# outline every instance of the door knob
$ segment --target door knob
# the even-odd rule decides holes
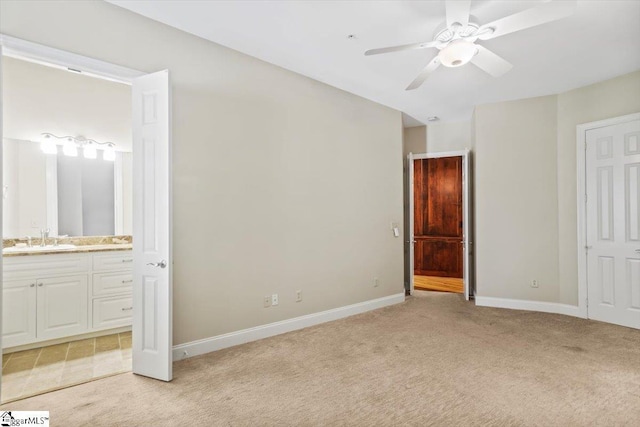
[[[161,262],[155,263],[148,263],[146,264],[152,266],[156,267],[159,267],[163,269],[166,268],[167,264],[168,263],[164,260],[159,261]]]

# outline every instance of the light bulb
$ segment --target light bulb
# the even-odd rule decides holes
[[[471,42],[460,39],[451,42],[439,52],[438,57],[440,58],[440,62],[445,66],[450,67],[458,67],[467,63],[475,56],[478,51],[477,47]]]
[[[63,153],[65,156],[74,157],[78,157],[78,153],[77,146],[74,140],[70,138],[68,138],[65,142],[63,146]]]
[[[115,161],[115,152],[113,146],[109,145],[103,152],[103,159],[106,161]]]
[[[96,159],[97,157],[97,152],[96,148],[93,144],[89,143],[87,143],[83,148],[83,154],[84,158],[89,159]]]
[[[57,154],[57,146],[55,140],[49,135],[43,135],[40,147],[42,151],[46,154]]]

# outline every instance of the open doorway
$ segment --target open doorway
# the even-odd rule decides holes
[[[132,370],[131,344],[133,263],[132,244],[132,161],[131,86],[12,57],[2,59],[3,119],[2,159],[3,163],[3,221],[2,230],[4,267],[2,277],[3,311],[2,339],[3,347],[2,397],[5,402]]]
[[[0,34],[0,63],[17,60],[68,74],[81,74],[83,79],[126,86],[125,104],[121,106],[127,117],[127,138],[136,157],[126,155],[118,143],[97,135],[84,116],[69,130],[56,129],[58,121],[26,120],[41,134],[37,137],[16,138],[24,145],[13,144],[18,151],[27,150],[36,157],[43,153],[48,155],[42,167],[17,167],[18,177],[39,174],[46,184],[37,197],[18,186],[24,179],[13,181],[3,194],[18,194],[27,204],[35,199],[46,205],[46,213],[25,225],[38,230],[34,239],[21,236],[4,239],[0,262],[2,282],[0,313],[3,352],[9,355],[3,362],[5,374],[16,373],[13,385],[3,374],[0,397],[4,402],[86,381],[89,369],[93,378],[129,370],[134,373],[166,381],[172,380],[172,225],[170,101],[170,81],[168,70],[148,74]],[[65,372],[72,362],[86,356],[92,359],[109,359],[100,369],[84,366],[86,372]],[[11,125],[0,121],[0,153],[4,153],[6,132],[12,132]],[[79,104],[89,110],[93,90],[85,89]],[[74,235],[89,230],[101,236],[61,235],[68,228]],[[118,114],[105,113],[97,121],[108,121]],[[34,377],[35,369],[46,376],[30,381],[24,379]],[[37,89],[41,81],[32,78],[31,89]],[[128,194],[131,200],[128,210],[122,209]],[[62,109],[60,98],[49,103]],[[7,232],[17,233],[11,224],[7,222]],[[2,197],[0,207],[5,211],[6,198]],[[61,181],[69,183],[70,187],[60,188]],[[77,380],[60,381],[66,375]],[[24,222],[18,214],[18,227]],[[0,230],[5,237],[3,220]]]
[[[469,151],[443,153],[409,155],[409,242],[410,294],[416,289],[421,290],[448,292],[463,294],[467,300],[472,293],[471,288],[470,190]]]

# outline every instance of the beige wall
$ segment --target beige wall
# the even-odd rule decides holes
[[[131,151],[131,89],[129,85],[95,78],[5,56],[2,63],[3,81],[3,115],[4,121],[3,134],[4,138],[38,141],[41,133],[46,132],[61,136],[69,135],[82,136],[102,142],[111,141],[115,143],[117,151]]]
[[[574,90],[558,95],[557,154],[558,162],[558,201],[559,249],[559,264],[560,302],[574,305],[578,304],[577,263],[577,229],[576,225],[577,211],[576,194],[577,190],[576,165],[576,125],[639,112],[640,112],[640,70],[623,76]]]
[[[475,142],[477,285],[479,295],[506,298],[555,302],[578,305],[577,262],[577,227],[576,126],[580,124],[640,112],[640,71],[553,96],[478,106],[474,113],[472,138]],[[532,279],[540,280],[540,287],[536,289],[529,287]]]
[[[419,153],[426,153],[426,126],[415,126],[417,127],[403,128],[403,156],[406,160],[406,156],[410,153],[416,154]]]
[[[399,112],[155,22],[103,2],[9,2],[0,2],[0,29],[3,33],[144,71],[171,70],[173,91],[174,257],[174,345],[216,335],[402,292],[403,286],[402,238],[394,238],[389,223],[402,221],[402,124]],[[263,296],[279,292],[280,306],[263,309]],[[295,290],[302,289],[303,301],[295,304]],[[373,287],[373,277],[380,278],[379,287]]]
[[[427,152],[432,153],[451,151],[459,151],[473,148],[471,138],[471,121],[463,121],[461,122],[454,122],[432,123],[426,126],[427,130],[426,142],[427,148]]]
[[[558,263],[556,147],[556,96],[548,96],[523,100],[478,106],[475,111],[475,216],[476,284],[477,294],[482,296],[545,301],[558,301]],[[539,288],[532,288],[529,283],[534,279],[539,281]]]

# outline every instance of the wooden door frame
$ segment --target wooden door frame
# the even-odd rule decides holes
[[[580,124],[576,128],[577,178],[577,253],[578,279],[578,303],[579,317],[588,318],[588,278],[587,271],[588,265],[587,260],[588,254],[586,202],[587,204],[586,187],[586,135],[587,131],[609,126],[620,124],[640,119],[640,113],[635,113],[627,115],[616,117],[598,121]]]
[[[407,243],[409,246],[408,254],[409,258],[409,292],[412,296],[414,292],[414,247],[415,243],[414,236],[414,219],[415,215],[414,196],[414,170],[413,161],[415,160],[451,157],[462,157],[462,196],[463,204],[462,208],[463,212],[463,273],[464,293],[470,297],[473,297],[473,288],[471,268],[472,260],[472,253],[473,242],[471,238],[471,194],[471,190],[470,149],[464,149],[466,150],[430,153],[423,153],[417,154],[409,153],[407,157],[409,172],[408,174],[409,196],[409,239]]]
[[[80,72],[84,75],[125,84],[132,85],[134,80],[149,73],[136,70],[88,57],[17,38],[0,33],[0,56],[10,57],[51,67],[66,70],[72,69]],[[0,154],[3,150],[1,114],[0,116]],[[0,292],[0,331],[2,330],[2,292]],[[2,255],[0,251],[0,286],[2,283]],[[0,80],[0,103],[2,99],[2,85]],[[0,218],[2,210],[3,200],[0,198]],[[2,336],[0,332],[0,350],[2,349]],[[0,235],[2,235],[2,224],[0,220]],[[1,385],[1,374],[0,376],[0,387]],[[0,113],[2,111],[0,104]]]

